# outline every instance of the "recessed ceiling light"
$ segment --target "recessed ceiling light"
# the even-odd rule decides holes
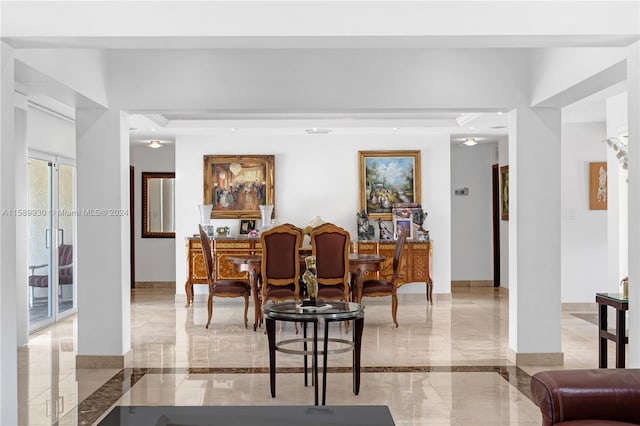
[[[155,126],[154,128],[151,128],[151,131],[155,132],[156,130]]]
[[[329,129],[310,128],[303,130],[308,134],[327,134],[333,132],[331,131],[333,130]]]
[[[498,111],[497,114],[498,115],[503,115],[503,112],[502,111]]]
[[[229,130],[232,132],[236,132],[238,130],[235,128],[230,128]]]
[[[475,138],[466,138],[464,142],[463,141],[463,145],[468,146],[472,146],[477,145],[478,142],[477,142]]]
[[[149,148],[161,148],[162,146],[161,142],[158,140],[150,140],[147,146]]]
[[[393,127],[392,129],[393,131],[397,131],[400,130],[396,127]]]

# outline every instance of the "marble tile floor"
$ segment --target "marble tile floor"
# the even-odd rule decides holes
[[[242,326],[242,299],[215,299],[212,327],[205,330],[206,303],[198,302],[190,308],[169,289],[138,289],[132,291],[132,367],[124,369],[84,370],[73,367],[77,350],[76,316],[72,317],[31,336],[28,345],[19,349],[19,425],[96,425],[112,405],[313,405],[313,387],[304,387],[301,356],[277,353],[277,396],[272,400],[269,391],[267,339],[263,328],[255,332]],[[389,299],[383,298],[365,299],[366,311],[363,339],[361,389],[358,396],[352,395],[351,353],[330,355],[327,384],[327,405],[388,405],[397,425],[540,425],[541,419],[538,408],[529,399],[530,375],[547,367],[516,367],[508,361],[508,293],[502,289],[484,288],[454,288],[451,296],[438,297],[430,307],[422,295],[401,295],[398,314],[399,328],[392,327]],[[592,307],[562,312],[562,342],[566,368],[597,368],[597,326],[585,319],[596,312],[595,302]],[[278,339],[296,336],[292,323],[278,323]],[[349,338],[351,333],[337,323],[331,325],[331,337]],[[613,346],[609,356],[613,365]]]

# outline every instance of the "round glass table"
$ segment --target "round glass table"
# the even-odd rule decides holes
[[[311,305],[309,301],[288,302],[268,304],[263,307],[264,316],[269,345],[269,364],[271,396],[275,398],[276,360],[276,351],[292,354],[304,355],[305,387],[307,383],[307,356],[312,355],[312,371],[315,387],[315,405],[318,405],[318,354],[323,356],[322,405],[326,404],[327,354],[353,351],[353,391],[355,395],[359,395],[360,377],[361,341],[364,324],[364,306],[355,302],[325,301],[318,301]],[[276,342],[275,333],[275,321],[302,322],[304,334],[302,338],[287,339]],[[354,321],[352,341],[344,339],[329,338],[329,323],[344,321]],[[321,319],[324,323],[324,339],[318,339],[318,323]],[[311,338],[307,337],[306,328],[307,323],[311,323],[313,327],[313,334]],[[291,349],[290,344],[298,344],[303,342],[303,350]],[[330,341],[336,343],[341,346],[331,350],[327,348]],[[318,340],[322,340],[323,348],[319,352],[318,347]],[[312,343],[309,351],[307,343]]]

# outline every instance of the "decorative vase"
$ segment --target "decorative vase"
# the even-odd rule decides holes
[[[199,204],[198,206],[200,214],[200,224],[203,225],[209,225],[210,223],[210,219],[211,213],[213,206],[212,204]]]
[[[260,230],[263,231],[270,229],[272,227],[271,223],[271,219],[274,206],[270,204],[263,205],[259,205],[261,216],[261,226]]]
[[[213,234],[213,228],[210,224],[210,219],[211,213],[213,206],[212,204],[199,204],[198,207],[200,214],[200,223],[207,234],[211,237]]]

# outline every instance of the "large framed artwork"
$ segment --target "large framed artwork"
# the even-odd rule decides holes
[[[607,162],[591,162],[589,165],[589,210],[607,210]]]
[[[396,203],[420,203],[421,192],[420,185],[420,150],[414,151],[359,151],[359,175],[360,209],[365,211],[371,219],[392,220],[392,205]]]
[[[500,189],[501,211],[501,219],[507,221],[509,220],[509,172],[508,165],[500,166]]]
[[[274,155],[204,155],[204,186],[203,204],[213,204],[211,218],[260,218],[259,204],[274,204]]]

